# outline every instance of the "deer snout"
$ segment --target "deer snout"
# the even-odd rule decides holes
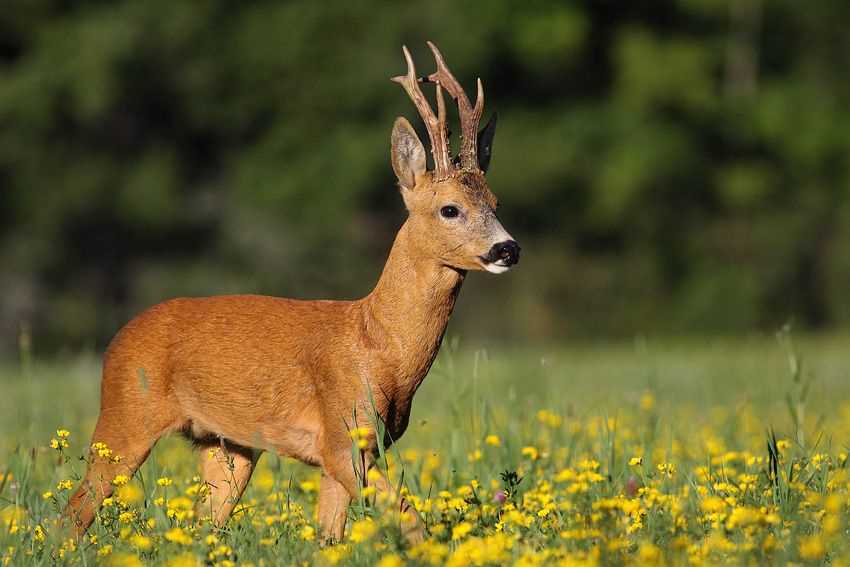
[[[513,240],[506,240],[493,245],[487,255],[482,258],[486,270],[493,273],[502,273],[508,270],[512,266],[518,263],[521,248],[517,242]]]

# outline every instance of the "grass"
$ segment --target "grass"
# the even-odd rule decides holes
[[[59,361],[30,360],[28,354],[0,368],[0,564],[225,565],[353,564],[358,565],[472,565],[777,563],[836,564],[849,559],[850,475],[846,474],[850,419],[850,337],[808,337],[794,344],[785,336],[737,340],[641,341],[550,348],[530,347],[488,352],[448,343],[417,396],[407,434],[385,456],[391,479],[401,478],[428,526],[428,541],[412,548],[403,542],[385,497],[367,494],[351,509],[345,542],[322,549],[316,539],[317,470],[266,453],[236,514],[225,530],[216,530],[191,510],[203,494],[189,446],[178,438],[163,439],[137,477],[119,489],[84,542],[60,541],[50,526],[82,472],[98,403],[98,361],[93,355]],[[57,429],[69,430],[65,449]]]

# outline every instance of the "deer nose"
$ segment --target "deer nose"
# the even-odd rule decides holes
[[[511,266],[518,263],[521,248],[515,240],[509,240],[495,244],[491,249],[488,255],[493,262],[501,261],[506,266]]]

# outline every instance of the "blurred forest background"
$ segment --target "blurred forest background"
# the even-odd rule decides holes
[[[401,44],[410,46],[422,74],[434,69],[424,40],[435,40],[468,90],[480,75],[487,97],[485,116],[497,109],[500,118],[489,181],[502,202],[501,220],[524,247],[521,265],[506,276],[473,275],[466,283],[450,332],[472,339],[546,341],[638,334],[743,334],[773,329],[790,318],[809,330],[832,330],[850,321],[850,2],[785,0],[527,1],[330,2],[5,0],[0,22],[0,350],[13,351],[21,323],[31,325],[38,351],[100,348],[135,312],[171,296],[253,292],[307,298],[354,298],[370,291],[404,215],[389,162],[389,134],[394,117],[404,115],[422,127],[410,100],[388,77],[404,72]]]

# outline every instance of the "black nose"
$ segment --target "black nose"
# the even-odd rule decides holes
[[[488,255],[488,259],[492,262],[495,262],[501,260],[505,265],[510,266],[518,263],[521,248],[516,241],[510,240],[493,245]]]

